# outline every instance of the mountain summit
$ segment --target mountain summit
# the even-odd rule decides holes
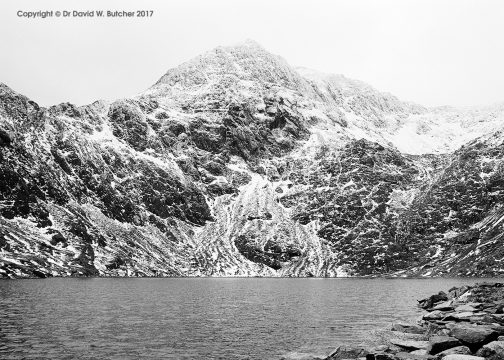
[[[501,275],[502,246],[503,161],[502,106],[474,109],[434,108],[408,103],[356,80],[302,68],[292,68],[285,60],[266,51],[255,42],[247,41],[239,45],[214,49],[170,70],[148,90],[132,98],[77,107],[68,103],[45,108],[0,84],[0,277],[93,276],[350,276],[354,275],[427,276]]]
[[[305,81],[280,57],[270,53],[254,41],[248,40],[236,46],[218,47],[182,64],[174,69],[170,69],[154,86],[159,86],[163,85],[188,87],[202,85],[208,85],[214,82],[220,83],[227,81],[236,84],[242,81],[252,81],[259,84],[279,85],[295,90]]]

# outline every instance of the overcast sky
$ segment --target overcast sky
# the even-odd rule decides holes
[[[81,105],[100,99],[115,99],[133,95],[149,87],[170,68],[218,45],[228,45],[253,38],[268,50],[285,58],[291,65],[308,67],[327,72],[338,73],[365,81],[380,90],[390,92],[402,99],[426,105],[474,105],[504,102],[504,1],[496,0],[339,0],[261,0],[105,1],[85,0],[2,0],[0,4],[0,81],[45,106],[68,101]],[[154,10],[154,17],[146,19],[55,18],[34,20],[18,18],[17,10],[32,11],[45,10]]]

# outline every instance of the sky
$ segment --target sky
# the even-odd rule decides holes
[[[504,102],[504,1],[498,0],[247,0],[99,0],[1,0],[0,5],[0,81],[44,106],[67,102],[83,105],[99,99],[113,100],[134,95],[150,87],[169,69],[219,45],[232,45],[248,39],[254,39],[269,51],[282,56],[293,66],[302,66],[365,81],[379,90],[392,93],[401,99],[429,106],[449,105],[472,106]],[[153,16],[146,18],[64,18],[28,19],[17,15],[18,11],[35,11],[39,10],[90,10],[153,10]]]

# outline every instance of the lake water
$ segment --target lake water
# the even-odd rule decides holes
[[[476,283],[477,279],[292,279],[239,278],[151,279],[117,278],[64,279],[0,280],[0,359],[262,359],[299,358],[306,354],[325,355],[341,344],[361,344],[369,340],[371,330],[387,327],[395,320],[413,320],[421,313],[416,306],[416,300],[453,286]]]

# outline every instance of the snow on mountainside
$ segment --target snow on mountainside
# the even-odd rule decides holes
[[[460,108],[448,107],[428,108],[415,104],[400,101],[394,95],[379,92],[367,84],[357,80],[348,79],[342,75],[325,74],[304,68],[297,68],[298,72],[315,83],[322,93],[326,102],[333,102],[336,107],[345,114],[345,119],[350,125],[348,130],[356,137],[362,137],[369,140],[391,145],[404,153],[418,155],[430,153],[437,154],[452,152],[467,142],[483,135],[500,129],[504,120],[504,104],[475,108]]]
[[[412,154],[439,153],[449,153],[456,150],[464,144],[472,140],[484,135],[501,129],[504,121],[504,104],[501,104],[492,106],[462,109],[449,107],[434,108],[427,112],[409,116],[399,130],[396,133],[386,136],[400,151]]]
[[[385,274],[418,275],[489,275],[502,273],[500,245],[501,220],[502,130],[503,105],[473,109],[431,108],[404,102],[389,94],[382,93],[363,82],[289,66],[284,59],[271,54],[251,40],[237,46],[216,48],[167,72],[154,86],[132,98],[77,107],[67,103],[44,108],[2,84],[0,90],[0,277],[109,275],[146,276],[336,276]]]

